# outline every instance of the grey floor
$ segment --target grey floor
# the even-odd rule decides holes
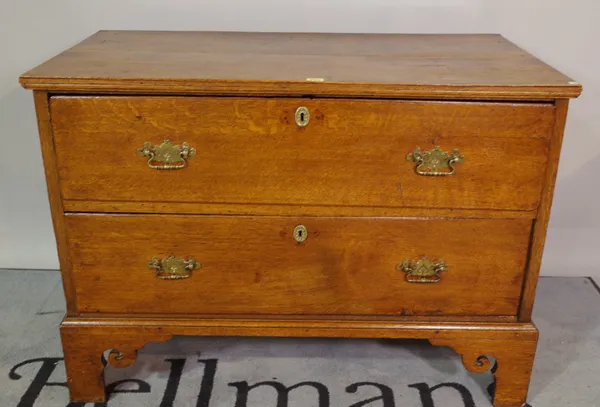
[[[451,351],[433,347],[423,341],[400,341],[392,344],[388,341],[360,340],[245,338],[177,338],[167,344],[152,344],[144,348],[133,368],[107,371],[107,382],[135,377],[164,388],[171,364],[165,362],[167,355],[180,355],[202,349],[201,356],[219,358],[219,372],[209,407],[236,406],[234,389],[225,380],[256,382],[275,379],[295,383],[304,380],[318,380],[330,387],[331,406],[348,406],[360,399],[344,390],[344,386],[357,381],[378,381],[394,388],[396,407],[423,406],[411,383],[431,381],[431,385],[442,382],[458,382],[471,389],[475,406],[488,407],[485,375],[478,378],[463,371],[457,357]],[[534,315],[541,334],[530,391],[530,404],[534,407],[559,406],[600,407],[600,292],[591,279],[583,278],[541,278]],[[69,403],[66,391],[62,386],[46,387],[40,391],[32,388],[33,379],[40,371],[41,362],[29,363],[14,369],[21,362],[38,358],[61,357],[57,327],[65,311],[59,274],[54,271],[0,270],[0,407],[44,407],[65,406]],[[165,392],[159,392],[151,399],[138,395],[117,394],[108,404],[112,406],[128,406],[171,405],[177,406],[196,405],[198,378],[204,373],[195,373],[191,366],[197,365],[198,358],[196,354],[186,365],[174,404],[165,403]],[[275,407],[273,395],[252,390],[256,400],[248,399],[247,406]],[[313,393],[299,400],[290,400],[290,406],[307,407],[317,406]],[[463,402],[452,402],[449,395],[435,407],[463,407]],[[64,381],[64,368],[58,363],[52,377],[55,382]],[[381,406],[382,402],[372,402],[369,406]]]

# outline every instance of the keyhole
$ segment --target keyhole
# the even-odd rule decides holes
[[[293,235],[294,239],[297,243],[301,243],[305,241],[306,240],[308,236],[308,232],[305,226],[301,225],[297,225],[294,229],[294,231]]]
[[[296,110],[295,114],[295,118],[296,124],[300,127],[305,127],[307,126],[310,119],[310,114],[307,108],[303,106],[301,106]]]

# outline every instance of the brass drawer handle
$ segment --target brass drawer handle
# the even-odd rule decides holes
[[[441,150],[439,146],[435,146],[433,150],[422,152],[419,147],[415,148],[413,152],[408,154],[406,160],[415,162],[416,166],[415,170],[417,174],[425,176],[448,176],[455,173],[454,163],[460,163],[464,161],[464,156],[460,154],[458,149],[456,149],[451,153]]]
[[[153,146],[150,142],[146,142],[142,147],[137,150],[137,155],[149,158],[148,159],[147,164],[149,168],[160,170],[173,170],[187,168],[188,159],[196,155],[196,150],[190,147],[188,143],[184,142],[181,146],[171,144],[170,140],[165,140],[163,143],[157,146]]]
[[[200,268],[201,264],[199,263],[190,256],[187,260],[171,255],[162,259],[154,257],[151,261],[147,263],[148,268],[155,270],[157,278],[165,280],[172,280],[189,278],[192,271]]]
[[[445,264],[444,260],[440,259],[436,261],[431,261],[425,257],[423,257],[415,261],[408,259],[403,260],[403,262],[397,265],[395,269],[406,273],[406,281],[410,283],[436,283],[441,280],[440,273],[449,270],[449,266]]]

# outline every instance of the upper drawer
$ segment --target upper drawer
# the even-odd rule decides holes
[[[173,97],[53,97],[51,101],[52,123],[63,198],[67,200],[189,202],[404,207],[471,208],[518,210],[534,210],[540,196],[550,134],[552,130],[554,109],[550,104],[360,100],[233,98]],[[433,150],[434,146],[451,153],[457,148],[465,161],[456,164],[453,175],[431,176],[417,174],[415,162],[406,159],[418,147],[424,152]],[[196,154],[185,161],[173,161],[170,166],[184,168],[169,171],[153,168],[166,165],[157,152],[154,161],[138,156],[138,150],[146,143],[157,147],[166,139],[177,145],[187,142]],[[301,105],[307,108],[308,125],[298,126],[295,113]],[[438,173],[448,173],[443,156]],[[432,173],[425,162],[418,172]],[[166,151],[171,158],[178,157],[176,152]]]

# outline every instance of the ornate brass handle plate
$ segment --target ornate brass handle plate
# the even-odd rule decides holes
[[[138,155],[148,158],[147,164],[149,168],[160,170],[173,170],[187,168],[189,158],[196,155],[196,150],[190,147],[188,143],[184,142],[181,146],[171,144],[170,140],[165,140],[163,143],[157,146],[153,146],[150,142],[146,142],[142,147],[137,150]]]
[[[440,273],[449,270],[449,266],[445,264],[444,260],[440,259],[436,261],[432,261],[424,257],[423,257],[415,261],[408,259],[403,260],[403,262],[397,265],[395,269],[406,273],[406,281],[410,283],[436,283],[441,280]]]
[[[192,271],[200,268],[201,264],[199,263],[190,256],[187,260],[171,255],[162,259],[154,257],[147,265],[149,269],[155,270],[157,278],[165,280],[173,280],[189,278]]]
[[[425,176],[448,176],[454,174],[455,171],[454,164],[464,162],[464,156],[460,154],[458,149],[456,149],[451,153],[441,150],[439,146],[435,146],[433,150],[429,151],[421,151],[418,147],[414,149],[414,151],[406,156],[406,160],[415,162],[416,166],[415,170],[417,174]]]

